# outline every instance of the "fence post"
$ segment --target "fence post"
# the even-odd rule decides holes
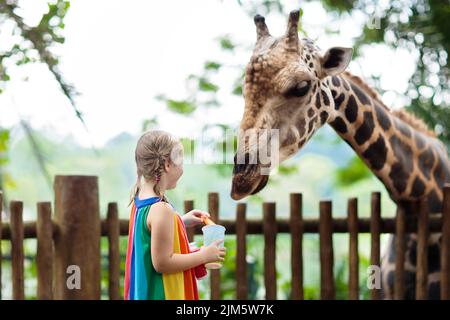
[[[381,220],[381,192],[373,192],[371,199],[371,220],[370,224],[371,242],[371,265],[380,267],[380,242]],[[380,300],[380,289],[374,288],[371,291],[371,300]]]
[[[107,220],[108,250],[108,262],[109,266],[108,280],[109,284],[108,286],[109,300],[119,300],[120,298],[120,254],[119,248],[120,242],[120,231],[117,202],[108,203]]]
[[[218,193],[208,193],[208,211],[210,214],[212,220],[218,224],[220,224],[219,219],[219,197]],[[220,300],[220,269],[216,269],[214,270],[210,270],[211,290],[211,295],[210,293],[211,300]]]
[[[37,298],[40,300],[49,300],[53,299],[53,283],[52,279],[53,275],[54,251],[53,244],[53,229],[51,217],[51,204],[48,202],[41,202],[36,205],[38,213],[36,230],[37,236],[37,251],[36,255],[37,273]]]
[[[445,184],[443,192],[444,193],[444,197],[442,217],[442,235],[441,258],[441,300],[450,300],[450,184]]]
[[[10,206],[10,217],[11,239],[11,258],[12,278],[13,300],[25,300],[24,285],[24,259],[23,242],[24,238],[23,217],[23,203],[19,201],[11,201]]]
[[[247,300],[248,298],[247,271],[246,250],[246,234],[247,230],[246,219],[246,203],[237,203],[236,224],[236,240],[237,244],[236,263],[236,299],[241,300]]]
[[[352,198],[348,200],[348,218],[349,240],[349,300],[359,300],[359,264],[358,241],[358,205],[357,198]]]
[[[277,293],[276,270],[276,237],[277,233],[276,212],[276,204],[272,202],[264,203],[263,204],[263,212],[264,248],[264,280],[266,292],[266,300],[276,300]]]
[[[54,181],[55,203],[55,220],[58,226],[58,231],[55,241],[55,299],[100,299],[100,234],[101,236],[99,209],[98,178],[94,176],[56,176]]]
[[[333,226],[332,215],[332,205],[331,201],[320,201],[319,235],[320,241],[319,240],[320,252],[320,260],[321,280],[320,295],[322,300],[331,300],[335,299],[335,287],[333,271],[334,259],[332,235]]]
[[[302,193],[292,193],[290,196],[290,221],[291,243],[291,272],[292,276],[291,283],[291,300],[304,300],[303,283],[303,223],[302,200]]]
[[[418,230],[417,234],[418,238],[417,242],[416,271],[416,300],[426,300],[428,296],[428,286],[427,288],[428,280],[428,259],[427,261],[428,254],[429,218],[428,209],[428,205],[424,198],[421,198],[418,203],[419,214],[418,215]]]
[[[406,236],[405,232],[406,222],[406,216],[404,206],[398,205],[396,214],[395,249],[396,254],[395,269],[394,297],[396,300],[400,300],[404,299],[405,295],[404,265],[405,261],[405,246]]]
[[[194,204],[193,200],[185,200],[184,203],[184,212],[187,213],[192,210],[193,210]],[[189,243],[194,241],[195,229],[193,228],[187,228],[187,233]]]

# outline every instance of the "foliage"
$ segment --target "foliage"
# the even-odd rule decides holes
[[[63,0],[57,0],[48,3],[48,11],[41,18],[39,22],[36,26],[31,26],[25,23],[24,18],[21,14],[22,8],[17,0],[0,0],[0,27],[5,34],[9,29],[4,26],[14,25],[11,31],[12,39],[9,47],[0,53],[0,95],[7,83],[11,78],[8,72],[12,65],[23,66],[32,63],[41,63],[45,64],[53,75],[59,86],[62,92],[68,99],[74,111],[76,116],[83,124],[86,128],[82,114],[77,107],[75,101],[76,92],[73,86],[66,81],[58,67],[59,61],[58,57],[51,50],[64,43],[64,39],[62,32],[65,26],[64,19],[70,6],[70,2]],[[33,153],[39,165],[39,169],[45,178],[50,189],[51,187],[51,179],[46,166],[46,162],[40,146],[37,142],[31,127],[22,119],[20,124],[28,138],[33,149]],[[5,165],[6,158],[2,156],[7,150],[0,150],[2,158],[0,161],[0,189],[4,189],[5,183],[11,183],[10,178],[3,169]],[[3,142],[10,129],[4,128],[0,128],[2,133],[0,137],[0,145],[7,146]]]
[[[350,160],[346,166],[337,169],[335,174],[336,178],[336,185],[339,186],[345,187],[355,183],[356,181],[360,181],[371,177],[372,175],[363,161],[357,156],[353,156]]]
[[[77,109],[74,98],[76,94],[74,87],[65,81],[58,67],[59,60],[57,56],[53,54],[51,49],[65,42],[61,32],[65,28],[64,19],[70,6],[70,1],[58,0],[48,4],[48,12],[43,15],[37,26],[30,26],[25,23],[23,18],[20,14],[21,8],[17,1],[0,0],[0,26],[13,22],[15,26],[12,32],[15,40],[11,47],[4,52],[0,53],[0,85],[4,86],[6,81],[11,80],[8,71],[9,64],[24,65],[29,63],[40,62],[46,64],[58,83],[63,93],[69,100],[77,116],[84,124],[81,112]]]

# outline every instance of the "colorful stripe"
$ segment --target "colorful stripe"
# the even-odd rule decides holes
[[[189,269],[181,272],[166,274],[159,273],[154,269],[151,257],[151,234],[148,230],[146,222],[148,213],[151,205],[159,201],[159,197],[154,197],[141,200],[136,197],[130,213],[129,232],[125,271],[124,296],[125,300],[135,300],[139,299],[150,300],[198,300],[198,293],[194,269]],[[190,253],[186,230],[184,223],[180,216],[175,212],[173,216],[174,222],[174,231],[173,252],[179,254],[186,254]]]

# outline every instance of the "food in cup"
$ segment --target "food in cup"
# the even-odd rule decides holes
[[[202,222],[206,225],[214,225],[215,223],[209,218],[205,216],[202,217]]]
[[[209,245],[215,241],[219,240],[224,240],[225,232],[225,227],[220,225],[214,224],[208,224],[210,225],[205,225],[202,229],[204,241],[204,246],[208,246]],[[222,267],[222,263],[219,261],[215,261],[217,262],[211,262],[204,265],[208,269],[217,269]],[[224,247],[223,241],[222,241],[219,247]]]

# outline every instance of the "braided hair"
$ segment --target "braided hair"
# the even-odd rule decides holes
[[[137,170],[137,180],[131,194],[129,205],[133,203],[134,199],[139,192],[142,180],[143,179],[154,182],[153,192],[159,196],[161,201],[167,202],[166,197],[161,193],[160,186],[160,182],[166,163],[171,160],[172,152],[180,143],[174,136],[166,132],[159,130],[151,130],[144,133],[139,139],[136,146],[135,155],[135,159]]]

